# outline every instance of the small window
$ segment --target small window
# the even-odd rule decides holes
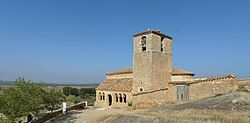
[[[163,40],[164,38],[162,36],[161,41],[161,52],[163,52],[165,47],[164,42],[163,44]]]
[[[122,96],[123,95],[119,94],[120,103],[122,103]]]
[[[146,51],[146,37],[144,35],[141,39],[141,41],[142,51]]]
[[[145,90],[141,87],[137,90],[139,90],[139,92],[143,92]]]
[[[116,102],[118,102],[118,96],[119,95],[115,94],[116,98]]]
[[[126,94],[123,95],[124,101],[125,104],[127,100],[126,99]]]

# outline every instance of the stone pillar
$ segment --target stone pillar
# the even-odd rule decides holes
[[[112,99],[112,106],[115,106],[116,101],[116,97],[114,92],[112,95],[111,93]]]

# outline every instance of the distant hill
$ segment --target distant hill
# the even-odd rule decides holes
[[[96,87],[100,84],[98,83],[91,83],[77,84],[65,84],[51,83],[47,83],[39,82],[34,84],[44,84],[46,86],[81,86],[92,87]],[[0,85],[14,85],[15,83],[15,81],[12,81],[0,80]]]
[[[92,87],[96,87],[100,84],[98,83],[92,83],[78,84],[63,84],[49,83],[36,83],[39,84],[44,84],[46,86],[81,86]]]
[[[13,85],[14,83],[14,81],[12,81],[0,80],[0,85]]]

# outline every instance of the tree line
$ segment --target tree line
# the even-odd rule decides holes
[[[83,88],[77,89],[79,88],[72,87],[66,86],[68,87],[63,87],[63,93],[66,97],[67,95],[67,100],[71,102],[78,103],[82,100],[96,99],[95,98],[96,93],[95,88]]]
[[[95,96],[96,93],[95,88],[82,88],[78,89],[73,87],[70,87],[66,86],[68,87],[63,87],[63,92],[65,96],[73,95],[76,96],[81,96],[83,98],[88,98],[90,96]]]

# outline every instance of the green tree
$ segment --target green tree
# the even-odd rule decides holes
[[[83,93],[85,94],[81,94],[81,98],[84,99],[90,99],[90,97],[91,97],[89,93]]]
[[[72,88],[71,92],[70,93],[70,94],[75,96],[79,96],[79,90],[76,88]]]
[[[77,97],[73,95],[68,95],[70,96],[66,96],[68,97],[66,98],[68,103],[70,104],[73,103],[75,104],[81,102],[81,100],[79,96]]]
[[[42,97],[42,94],[44,91],[43,87],[40,85],[36,85],[22,78],[18,78],[14,86],[3,90],[3,91],[0,95],[0,112],[1,112],[11,121],[13,121],[23,116],[27,116],[30,112],[38,113],[39,110],[43,108],[42,105],[43,101],[41,97]]]
[[[61,104],[65,99],[65,97],[61,91],[59,90],[53,89],[49,89],[51,90],[47,90],[43,96],[44,103],[46,108],[50,111],[51,111],[52,114],[53,110],[55,110],[55,108]]]
[[[85,99],[89,99],[91,97],[95,97],[96,93],[96,92],[95,88],[81,88],[80,90],[80,94],[81,98]]]
[[[73,87],[70,87],[66,86],[68,87],[63,87],[63,93],[65,96],[69,96],[71,92],[72,88]]]
[[[67,96],[71,95],[78,96],[80,95],[79,90],[80,89],[70,87],[66,86],[68,87],[63,87],[63,93],[66,97]]]
[[[95,88],[82,88],[80,89],[80,93],[84,94],[82,93],[95,94],[96,93]]]
[[[27,107],[25,106],[23,106],[22,101],[25,101],[22,98],[22,94],[18,92],[18,90],[16,88],[12,87],[3,91],[3,94],[0,95],[0,112],[2,112],[10,121],[14,121],[14,120],[23,116],[26,115],[27,111]]]
[[[27,107],[29,111],[37,114],[39,111],[40,110],[44,108],[43,105],[43,101],[42,96],[45,92],[44,86],[43,85],[35,84],[30,81],[26,81],[25,79],[21,78],[20,77],[17,81],[16,86],[19,92],[22,93],[22,97],[27,101],[26,105],[28,105]]]

